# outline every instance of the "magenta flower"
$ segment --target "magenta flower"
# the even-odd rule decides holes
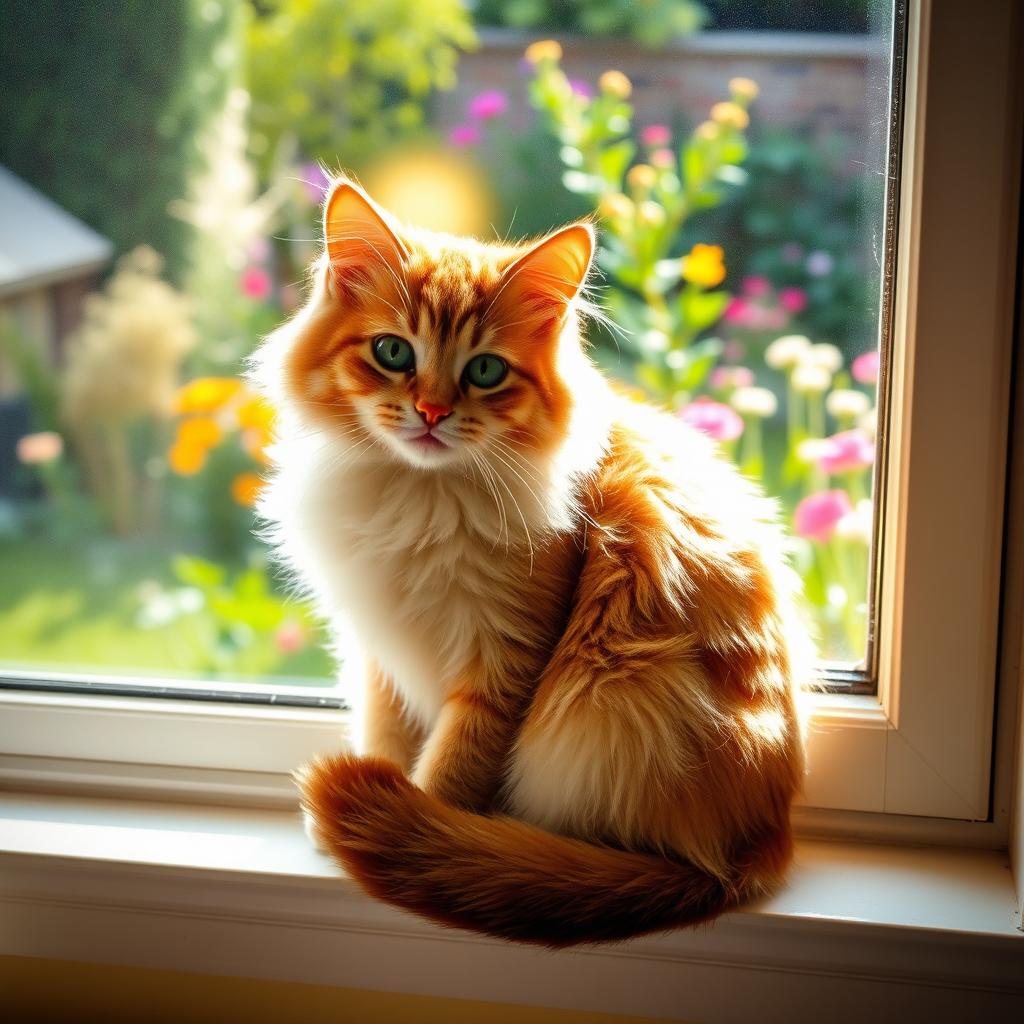
[[[874,460],[875,447],[870,437],[864,430],[853,429],[838,433],[822,440],[817,460],[818,467],[825,473],[832,474],[862,469],[872,464]]]
[[[744,325],[747,319],[750,304],[745,299],[738,297],[734,297],[728,303],[723,314],[723,318],[726,322],[740,325]]]
[[[852,504],[846,492],[841,490],[830,490],[809,495],[798,504],[794,514],[794,527],[797,534],[802,537],[824,543],[828,541],[834,532],[837,523],[852,511]]]
[[[855,380],[863,384],[875,384],[878,378],[879,370],[879,354],[877,350],[870,350],[856,357],[851,364],[851,371]]]
[[[678,415],[687,424],[717,441],[733,441],[743,433],[744,425],[742,418],[730,407],[707,398],[699,398],[682,409]]]
[[[668,146],[671,141],[671,131],[666,125],[660,124],[654,124],[645,127],[640,134],[640,139],[643,145],[654,148],[658,148]]]
[[[770,291],[771,287],[769,280],[764,275],[750,275],[743,279],[742,286],[742,291],[744,295],[753,298],[761,297],[765,295]]]
[[[266,299],[272,291],[272,278],[265,268],[257,266],[248,266],[241,275],[241,289],[244,295],[257,301]]]
[[[589,100],[594,98],[594,91],[591,85],[587,81],[579,79],[570,79],[569,82],[572,92],[578,97]]]
[[[459,147],[465,147],[478,144],[482,138],[482,133],[478,125],[472,124],[460,124],[451,129],[448,135],[448,140],[451,145]]]
[[[709,378],[710,386],[716,390],[726,390],[752,386],[755,382],[755,377],[752,371],[744,366],[720,366],[711,371]]]
[[[807,307],[807,296],[803,289],[796,287],[788,287],[780,290],[778,294],[779,303],[786,310],[791,313],[796,314],[801,312]]]
[[[508,99],[506,94],[499,90],[489,90],[477,94],[468,104],[468,114],[475,119],[486,120],[499,116],[505,112],[508,106]]]
[[[330,183],[319,164],[312,162],[308,162],[301,165],[299,169],[299,176],[306,196],[310,203],[317,204],[322,202]]]

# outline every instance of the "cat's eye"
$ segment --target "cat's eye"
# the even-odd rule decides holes
[[[472,385],[482,388],[492,388],[498,385],[506,378],[509,368],[504,359],[490,354],[481,354],[469,361],[464,370],[466,380]]]
[[[386,369],[396,372],[403,372],[413,369],[415,364],[415,355],[411,344],[403,338],[393,335],[384,335],[375,339],[373,343],[373,354],[378,363]]]

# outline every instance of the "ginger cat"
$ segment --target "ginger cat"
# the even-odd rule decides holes
[[[588,358],[580,323],[595,237],[588,223],[575,224],[528,245],[488,244],[400,226],[350,180],[336,181],[325,207],[325,245],[305,308],[264,342],[252,371],[281,412],[275,471],[260,508],[278,550],[329,620],[347,671],[360,671],[362,754],[317,759],[298,776],[315,837],[370,894],[441,922],[547,947],[607,940],[703,921],[778,884],[791,857],[790,804],[805,771],[796,694],[809,677],[810,645],[794,604],[799,581],[786,564],[774,507],[700,436],[669,414],[619,396]]]

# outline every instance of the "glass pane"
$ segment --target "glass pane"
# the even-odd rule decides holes
[[[0,668],[10,672],[78,672],[106,677],[245,681],[265,688],[333,686],[333,669],[314,615],[269,565],[252,514],[274,414],[242,381],[243,363],[260,338],[302,303],[305,267],[317,249],[325,166],[353,169],[377,200],[410,223],[457,233],[520,238],[591,213],[599,219],[601,299],[609,321],[591,329],[594,357],[640,399],[657,401],[719,441],[724,453],[780,500],[826,661],[854,670],[868,663],[876,391],[883,318],[894,5],[880,0],[779,4],[753,0],[665,0],[644,4],[561,4],[398,0],[354,7],[335,0],[274,4],[215,1],[110,25],[107,13],[84,4],[52,23],[36,4],[13,3],[4,31],[26,58],[10,69],[0,132],[0,423]],[[109,76],[84,93],[99,63]]]

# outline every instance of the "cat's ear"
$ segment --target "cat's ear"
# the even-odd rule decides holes
[[[352,273],[365,275],[376,265],[384,264],[393,271],[398,271],[408,256],[408,250],[400,238],[387,213],[382,209],[358,186],[346,179],[340,179],[334,184],[324,208],[324,237],[332,274],[339,282]]]
[[[585,221],[562,229],[550,235],[512,263],[504,272],[498,301],[547,318],[554,316],[560,319],[585,282],[592,260],[595,242],[593,228]]]

